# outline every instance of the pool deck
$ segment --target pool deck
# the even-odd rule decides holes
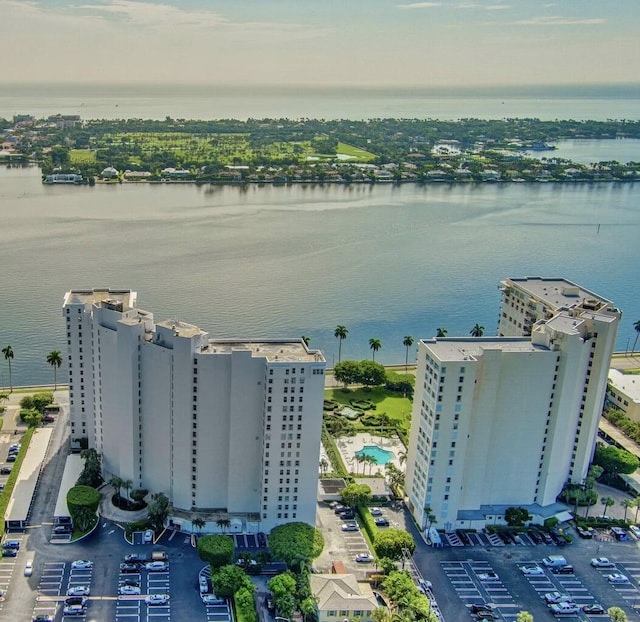
[[[404,465],[401,465],[398,457],[400,453],[406,451],[404,446],[397,436],[390,437],[390,438],[375,436],[368,433],[359,433],[354,436],[344,436],[336,439],[336,444],[348,471],[353,474],[361,474],[370,475],[380,474],[384,475],[385,471],[384,465],[371,465],[358,463],[355,457],[356,453],[368,445],[375,445],[385,450],[392,452],[394,457],[390,460],[399,469],[404,472]]]

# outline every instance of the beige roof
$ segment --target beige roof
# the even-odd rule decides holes
[[[353,574],[312,574],[310,578],[310,587],[317,601],[319,610],[366,611],[373,611],[379,607],[370,585],[366,583],[359,583]]]

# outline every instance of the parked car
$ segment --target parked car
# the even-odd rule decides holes
[[[459,538],[463,544],[467,545],[471,543],[469,537],[465,531],[461,530],[457,530],[456,533]]]
[[[611,532],[616,539],[616,540],[621,541],[628,541],[629,539],[628,533],[625,529],[618,527],[612,527]]]
[[[629,530],[636,538],[640,539],[640,529],[639,527],[635,525],[631,525],[630,527],[629,525]]]
[[[119,568],[121,573],[137,573],[139,570],[139,565],[135,563],[131,563],[125,562],[126,563],[121,563]]]
[[[134,553],[132,554],[128,554],[124,556],[123,561],[129,563],[141,562],[145,562],[146,564],[146,556]]]
[[[205,594],[209,592],[209,582],[208,578],[204,575],[200,575],[199,578],[199,588],[200,594]]]
[[[258,546],[261,547],[266,547],[267,545],[267,539],[265,533],[261,532],[257,533],[257,538]]]
[[[153,572],[166,571],[168,568],[168,564],[163,561],[153,561],[145,564],[145,570]]]
[[[143,535],[143,539],[144,543],[153,543],[154,539],[154,531],[152,530],[145,530],[144,534]]]
[[[7,457],[6,461],[9,463],[15,462],[17,458],[17,454],[9,454]]]
[[[0,474],[5,475],[9,475],[12,471],[12,467],[8,466],[4,466],[0,468]]]
[[[340,518],[344,520],[350,520],[355,519],[355,513],[352,509],[348,509],[346,510],[340,514]]]
[[[566,602],[568,603],[573,602],[573,598],[568,594],[564,594],[557,591],[553,591],[545,594],[544,596],[546,604],[554,604],[562,602]]]
[[[551,568],[551,572],[555,574],[568,575],[572,575],[576,572],[574,572],[574,567],[571,565],[564,565],[566,566],[554,567]]]
[[[167,604],[170,598],[169,594],[149,594],[145,599],[145,603],[149,605],[163,605]]]
[[[537,530],[533,529],[528,532],[528,534],[535,544],[540,544],[544,541],[541,534]]]
[[[480,620],[489,620],[494,621],[499,620],[499,619],[495,613],[491,611],[481,611],[476,614],[477,619]]]
[[[2,548],[5,549],[14,549],[19,550],[20,548],[20,541],[16,540],[7,540],[2,543]]]
[[[85,606],[88,601],[87,597],[81,596],[73,596],[65,598],[64,604],[68,606],[77,605]]]
[[[359,527],[357,524],[353,523],[349,523],[347,524],[343,524],[341,528],[343,532],[355,532],[359,531]]]
[[[375,557],[367,553],[362,553],[364,554],[359,554],[355,557],[355,561],[359,563],[370,563],[374,561],[375,561]]]
[[[121,585],[118,590],[119,595],[140,595],[141,591],[140,587],[136,586],[126,585]]]
[[[609,582],[618,584],[619,583],[627,583],[629,582],[629,578],[625,575],[620,573],[614,573],[606,576]]]
[[[424,596],[428,595],[428,591],[432,589],[432,583],[429,581],[423,579],[419,579],[418,584],[418,589]]]
[[[538,575],[544,575],[544,571],[541,567],[536,564],[527,564],[520,567],[521,572],[525,575],[529,575],[533,576]]]
[[[615,564],[605,557],[599,557],[591,559],[591,566],[598,568],[611,568],[615,566]]]
[[[578,526],[577,525],[576,530],[577,532],[580,537],[586,539],[592,539],[594,535],[593,531],[589,528],[585,528]]]
[[[52,533],[57,535],[70,534],[73,532],[73,527],[70,525],[58,525],[53,528]]]
[[[91,569],[93,565],[93,562],[88,560],[76,560],[71,563],[71,568],[74,569]]]
[[[484,573],[481,573],[477,575],[479,580],[485,582],[492,582],[499,581],[500,579],[498,575],[494,572],[488,572]]]
[[[580,612],[581,610],[580,606],[574,603],[568,602],[562,602],[558,603],[550,604],[550,609],[554,615],[565,615],[574,614]]]
[[[383,512],[381,508],[377,507],[371,507],[370,509],[369,507],[369,512],[371,515],[372,516],[382,516]]]
[[[85,615],[86,611],[86,607],[81,605],[71,605],[63,607],[63,615],[68,616],[78,616]]]
[[[383,517],[377,517],[373,519],[377,527],[388,527],[390,523],[389,524],[389,520]]]
[[[350,508],[341,504],[339,504],[334,507],[334,512],[335,514],[339,514],[344,511]]]
[[[207,604],[218,605],[225,603],[225,599],[218,596],[214,594],[205,594],[201,596],[203,603]]]
[[[494,605],[490,604],[471,604],[470,607],[472,613],[477,614],[483,612],[493,612],[495,609]]]
[[[598,615],[604,615],[606,612],[604,608],[599,604],[594,603],[594,604],[585,605],[582,607],[582,611],[587,614]]]
[[[32,622],[54,622],[56,618],[52,615],[48,614],[38,614],[32,618]]]
[[[2,550],[2,557],[16,557],[18,553],[18,549],[4,548]]]
[[[90,590],[89,586],[78,585],[70,587],[67,591],[67,596],[87,596],[90,594]]]
[[[32,576],[33,570],[33,563],[34,563],[32,559],[30,559],[26,562],[24,570],[24,577],[28,577]]]

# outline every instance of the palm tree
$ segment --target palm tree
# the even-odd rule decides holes
[[[334,335],[339,341],[339,351],[338,362],[342,361],[341,360],[341,350],[342,340],[346,339],[349,331],[346,327],[342,325],[338,325],[334,331]]]
[[[308,347],[310,343],[310,339],[308,336],[302,335],[301,338],[302,340],[305,344]]]
[[[640,496],[639,496],[634,499],[635,515],[634,522],[637,522],[638,518],[638,513],[640,510]]]
[[[369,344],[370,348],[372,351],[372,360],[375,361],[375,353],[379,350],[381,349],[381,343],[380,339],[376,338],[372,338],[370,339],[369,340]]]
[[[477,322],[470,332],[471,336],[474,337],[482,337],[484,333],[484,326],[480,326]]]
[[[624,509],[624,517],[623,519],[626,523],[627,510],[635,506],[635,500],[633,499],[623,499],[620,503],[620,504]]]
[[[414,341],[413,337],[408,335],[404,337],[403,344],[404,345],[406,349],[405,358],[405,373],[407,373],[408,363],[408,356],[409,348],[413,345]]]
[[[366,461],[367,455],[365,454],[356,454],[355,459],[358,464],[364,464]],[[356,465],[356,473],[358,473],[359,469]],[[364,466],[363,468],[363,475],[364,473]]]
[[[322,474],[325,475],[329,466],[329,463],[326,458],[322,457],[319,463],[319,464]]]
[[[377,465],[378,463],[378,459],[374,456],[368,456],[367,462],[369,465],[369,475],[371,475],[373,466]]]
[[[192,525],[200,532],[205,525],[206,525],[206,521],[201,517],[195,517],[192,521]]]
[[[52,366],[54,370],[54,391],[57,390],[57,370],[62,364],[62,359],[60,351],[53,350],[48,353],[46,358],[46,362]]]
[[[603,496],[600,500],[601,504],[603,505],[604,509],[602,517],[604,519],[606,514],[607,508],[612,506],[615,504],[615,500],[611,497]]]
[[[437,335],[435,335],[439,338],[443,338],[446,337],[447,333],[448,332],[446,328],[437,328]]]
[[[114,476],[109,479],[108,483],[116,492],[118,499],[120,498],[120,490],[124,483],[122,479],[118,476]]]
[[[122,487],[125,489],[127,498],[129,498],[129,491],[133,488],[133,484],[131,480],[126,480],[122,482]]]
[[[400,465],[402,465],[406,462],[407,458],[407,454],[406,451],[402,451],[398,453],[398,458]]]
[[[639,320],[634,323],[633,327],[636,332],[636,338],[635,336],[634,344],[632,349],[632,353],[634,352],[638,341],[638,339],[640,336],[640,320]]]
[[[221,529],[224,534],[225,530],[230,526],[230,520],[225,518],[221,518],[216,521],[217,526]]]
[[[14,352],[11,345],[8,345],[2,349],[2,353],[7,361],[9,366],[9,374],[10,392],[14,391],[13,390],[12,383],[12,377],[11,362],[14,358]]]

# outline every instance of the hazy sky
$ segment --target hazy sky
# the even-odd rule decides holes
[[[3,52],[0,64],[0,82],[103,82],[289,84],[475,85],[640,82],[640,0],[470,0],[423,1],[399,0],[0,0],[0,18]]]

